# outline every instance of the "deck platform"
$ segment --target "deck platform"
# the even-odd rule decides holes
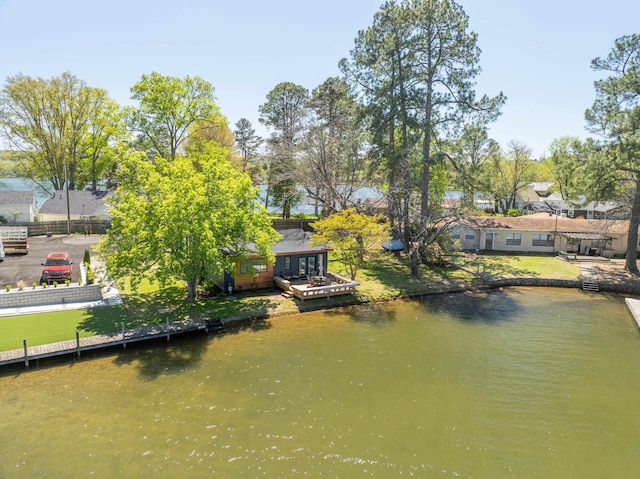
[[[197,331],[208,332],[212,320],[200,319],[190,319],[155,325],[114,333],[97,335],[54,343],[0,352],[0,366],[23,363],[28,367],[31,361],[63,355],[71,355],[80,356],[82,352],[118,346],[125,348],[127,344],[144,341],[164,338],[168,341],[173,336]],[[213,328],[218,331],[218,327]]]
[[[639,328],[640,326],[640,300],[636,299],[629,298],[625,298],[625,302],[638,326]]]

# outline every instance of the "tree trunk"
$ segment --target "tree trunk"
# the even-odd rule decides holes
[[[196,299],[197,291],[197,281],[195,278],[191,278],[187,280],[187,295],[189,300],[191,301]]]
[[[636,178],[635,180],[636,186],[629,224],[626,254],[625,270],[626,270],[635,275],[639,274],[637,262],[638,229],[640,222],[640,173],[636,173]]]

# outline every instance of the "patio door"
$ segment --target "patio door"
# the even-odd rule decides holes
[[[493,250],[494,234],[495,233],[491,233],[487,232],[486,234],[485,232],[485,245],[484,249],[487,250]]]
[[[299,276],[302,277],[306,276],[307,267],[306,264],[306,258],[302,257],[300,258],[299,259]]]
[[[316,274],[316,260],[315,256],[311,256],[307,258],[308,272],[309,275],[313,275]]]

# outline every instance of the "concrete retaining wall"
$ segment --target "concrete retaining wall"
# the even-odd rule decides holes
[[[4,291],[0,291],[0,308],[17,308],[35,306],[41,306],[55,304],[61,304],[91,302],[103,300],[100,285],[96,284],[80,286],[78,285],[71,285],[67,286],[63,284],[56,287],[50,286],[46,288],[38,287],[34,290],[30,288],[22,290],[14,289],[8,292]]]

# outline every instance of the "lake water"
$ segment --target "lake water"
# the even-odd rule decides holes
[[[621,297],[551,289],[517,289],[502,292],[462,294],[282,317],[215,336],[198,336],[156,345],[24,372],[18,370],[0,377],[0,478],[94,477],[347,478],[640,478],[640,415],[640,333]]]
[[[33,191],[35,196],[37,206],[41,206],[50,196],[44,189],[30,179],[24,178],[8,178],[4,177],[0,179],[0,190],[5,191]]]

